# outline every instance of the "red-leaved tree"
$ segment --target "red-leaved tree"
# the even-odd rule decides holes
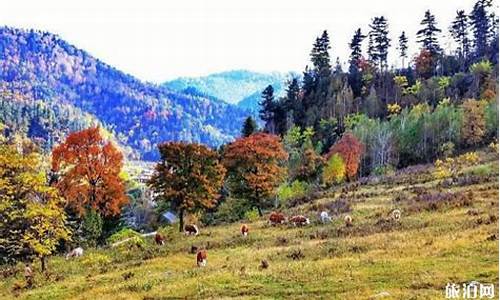
[[[352,133],[346,132],[342,137],[342,138],[331,147],[327,155],[327,160],[334,154],[339,154],[345,163],[345,167],[346,175],[349,180],[355,178],[358,171],[359,165],[364,150],[364,146]]]
[[[254,206],[258,209],[260,215],[262,216],[262,208],[266,201],[271,200],[271,197],[275,195],[276,189],[282,181],[286,173],[286,169],[284,163],[288,156],[283,147],[279,138],[275,135],[263,133],[256,133],[248,137],[237,139],[225,148],[223,157],[223,163],[228,172],[228,177],[229,187],[232,194],[241,199],[247,199]]]
[[[123,182],[119,175],[123,165],[123,154],[109,141],[104,140],[97,127],[71,133],[62,144],[58,145],[52,152],[52,170],[61,176],[55,184],[66,201],[66,205],[82,217],[89,209],[95,211],[105,216],[113,216],[119,214],[121,207],[128,203]]]

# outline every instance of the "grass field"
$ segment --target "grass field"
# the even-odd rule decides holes
[[[158,247],[151,242],[143,249],[86,249],[83,257],[68,261],[59,256],[49,258],[47,275],[37,273],[33,289],[25,289],[21,263],[17,268],[19,272],[13,275],[5,275],[0,284],[0,299],[43,299],[305,299],[443,299],[446,283],[460,284],[474,280],[484,283],[495,283],[495,295],[498,295],[498,154],[485,151],[480,153],[480,165],[461,170],[456,181],[445,184],[432,176],[433,165],[409,168],[392,176],[368,179],[345,187],[348,191],[341,196],[340,188],[322,193],[313,201],[285,210],[286,214],[301,213],[308,215],[312,221],[311,225],[300,228],[290,226],[270,227],[264,219],[249,224],[251,234],[245,238],[239,235],[240,223],[201,228],[200,237],[186,237],[171,229],[166,231],[169,239],[166,246]],[[318,214],[323,207],[339,207],[339,201],[343,202],[341,213],[329,224],[325,225],[318,223]],[[195,254],[190,253],[192,245],[208,248],[208,265],[204,268],[196,268]],[[403,210],[400,222],[388,220],[388,213],[395,208]],[[345,227],[342,216],[347,213],[353,216],[354,226]],[[261,268],[262,259],[268,262],[268,268]]]

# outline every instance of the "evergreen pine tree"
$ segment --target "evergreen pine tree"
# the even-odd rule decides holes
[[[450,28],[451,35],[458,45],[457,52],[460,61],[462,66],[469,53],[469,48],[470,44],[468,34],[468,18],[464,10],[459,10]]]
[[[297,78],[293,78],[290,81],[286,91],[286,95],[288,110],[292,111],[293,124],[302,128],[305,126],[304,119],[305,121],[305,114],[304,107],[302,101],[300,97],[300,88],[299,83]]]
[[[441,52],[441,49],[439,45],[437,35],[442,30],[436,27],[437,23],[436,24],[435,16],[431,14],[430,9],[425,12],[424,18],[420,24],[425,26],[417,32],[417,36],[418,40],[417,41],[422,44],[423,49],[428,51],[434,55]]]
[[[362,46],[362,42],[366,37],[367,36],[363,35],[360,28],[358,28],[355,32],[354,36],[349,44],[350,50],[351,48],[350,60],[350,64],[357,64],[360,59],[361,59],[362,55],[362,51],[361,46]]]
[[[391,39],[388,36],[388,26],[387,19],[383,16],[375,17],[370,25],[369,40],[369,59],[373,62],[378,65],[381,71],[387,67],[387,63],[388,49],[390,46]]]
[[[331,48],[328,34],[326,30],[324,30],[321,36],[317,37],[310,54],[311,60],[313,64],[315,73],[319,76],[330,73],[331,71],[330,57],[328,52]]]
[[[405,58],[407,58],[408,43],[408,39],[404,31],[403,31],[399,37],[399,55],[401,59],[402,57],[402,68],[404,68],[405,62]]]
[[[242,129],[241,134],[243,137],[247,137],[257,132],[257,125],[254,119],[250,116],[248,116],[245,120]]]
[[[360,96],[362,88],[362,75],[359,69],[358,64],[362,57],[362,42],[367,36],[363,35],[359,27],[355,32],[355,33],[349,44],[351,51],[349,63],[349,72],[348,81],[353,91],[354,96],[356,97]]]
[[[473,38],[473,43],[475,55],[476,58],[479,59],[485,56],[486,54],[491,33],[491,19],[488,15],[487,11],[492,5],[492,0],[478,0],[475,4],[471,13],[469,17],[472,28]]]
[[[274,118],[275,105],[274,98],[274,89],[272,85],[268,85],[261,94],[262,101],[258,104],[262,107],[259,111],[259,116],[261,120],[265,122],[265,131],[267,132],[274,133],[275,129]]]

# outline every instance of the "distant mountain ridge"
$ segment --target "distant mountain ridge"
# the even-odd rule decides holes
[[[166,87],[143,82],[104,63],[53,34],[39,31],[0,27],[0,95],[2,99],[2,92],[18,96],[0,100],[0,121],[9,127],[30,132],[33,137],[52,136],[45,131],[43,135],[33,128],[42,127],[43,131],[60,130],[56,128],[46,128],[47,119],[59,118],[58,114],[52,114],[34,125],[32,120],[26,116],[38,114],[25,114],[21,111],[14,113],[17,107],[15,101],[26,103],[50,103],[47,108],[53,108],[55,103],[64,104],[64,108],[79,111],[96,119],[122,143],[132,148],[140,159],[158,159],[156,145],[161,142],[171,140],[179,140],[203,143],[214,147],[229,141],[239,135],[242,122],[250,113],[235,106],[195,93],[176,91]],[[33,106],[25,105],[25,110],[30,110]],[[58,123],[51,120],[50,124]]]
[[[277,72],[263,73],[246,70],[232,70],[199,77],[183,77],[168,81],[162,85],[174,90],[181,91],[191,88],[195,89],[206,95],[209,95],[222,100],[228,103],[236,104],[242,108],[257,111],[261,92],[269,85],[274,86],[276,96],[283,96],[286,85],[286,82],[294,76],[299,76],[294,73],[283,73]]]

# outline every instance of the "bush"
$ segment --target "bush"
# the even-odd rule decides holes
[[[112,244],[116,242],[124,240],[128,238],[137,237],[141,237],[139,233],[129,228],[124,228],[110,236],[107,240],[108,245],[109,244]]]
[[[210,214],[205,214],[203,217],[203,224],[219,224],[225,222],[235,222],[243,219],[246,212],[252,209],[252,205],[244,199],[227,198],[218,206],[216,211]]]
[[[83,239],[82,243],[90,247],[96,246],[98,241],[102,234],[103,225],[103,221],[101,216],[96,212],[92,210],[88,211],[83,220],[82,227],[83,235]]]
[[[393,175],[395,174],[395,170],[393,166],[389,165],[384,165],[386,166],[380,166],[376,167],[373,171],[373,174],[378,176],[383,175]]]
[[[479,176],[481,177],[485,177],[491,174],[493,170],[492,170],[491,166],[487,165],[480,165],[473,168],[467,172],[473,175]]]
[[[346,169],[345,164],[342,158],[339,154],[333,154],[328,161],[325,167],[324,167],[322,179],[324,183],[328,185],[341,183],[345,179],[346,173]]]
[[[81,263],[88,268],[103,267],[107,266],[107,265],[111,264],[112,261],[110,257],[106,255],[98,253],[92,253],[92,252],[85,255],[82,260]]]
[[[413,197],[408,200],[408,209],[411,211],[417,211],[426,210],[431,211],[449,207],[462,207],[471,205],[473,200],[473,195],[471,191],[466,192],[424,192]]]
[[[284,205],[288,200],[296,198],[304,197],[308,191],[309,187],[309,186],[306,182],[298,181],[300,180],[296,180],[289,184],[284,184],[279,187],[277,195],[279,200],[282,205]]]
[[[259,214],[257,209],[255,208],[252,209],[245,212],[245,219],[246,219],[251,222],[254,222],[258,220],[259,218]]]

